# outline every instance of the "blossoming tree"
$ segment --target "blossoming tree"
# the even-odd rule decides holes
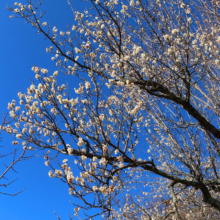
[[[220,55],[219,1],[203,0],[172,0],[168,1],[156,0],[95,0],[87,0],[91,10],[78,12],[68,0],[76,21],[64,31],[60,31],[42,19],[43,14],[39,13],[39,8],[42,2],[35,4],[28,0],[26,4],[16,3],[8,10],[14,13],[10,17],[23,18],[48,39],[50,43],[45,52],[51,53],[58,70],[52,74],[42,67],[33,66],[32,70],[35,74],[36,81],[32,82],[26,93],[18,92],[20,103],[12,102],[7,106],[13,122],[2,129],[17,137],[13,144],[22,144],[24,149],[37,151],[45,149],[45,165],[50,166],[49,177],[59,178],[69,186],[69,193],[74,197],[75,215],[80,215],[80,209],[97,209],[96,214],[90,215],[88,219],[100,215],[107,219],[217,219],[220,211],[220,165],[219,161],[220,155],[219,145],[220,135],[219,125],[220,87],[219,75]],[[76,89],[74,95],[66,84],[60,85],[57,74],[73,75],[82,81]],[[57,165],[53,158],[59,159],[59,155],[65,155],[65,159]],[[77,204],[75,199],[80,199],[84,203]]]

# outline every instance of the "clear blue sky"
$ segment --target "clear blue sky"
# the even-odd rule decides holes
[[[35,77],[30,68],[34,65],[45,68],[52,72],[56,69],[55,63],[51,61],[51,55],[47,54],[45,50],[50,44],[48,41],[44,40],[43,35],[37,35],[36,30],[22,20],[18,19],[9,19],[10,12],[6,11],[6,4],[12,7],[14,0],[4,0],[0,2],[0,27],[1,31],[0,38],[0,55],[1,65],[0,96],[1,100],[0,105],[0,115],[7,110],[7,104],[13,99],[17,99],[17,94],[19,90],[25,92],[27,87],[31,84],[30,79]],[[2,191],[10,193],[14,193],[24,188],[28,188],[22,193],[15,197],[5,196],[1,195],[0,204],[1,210],[0,219],[9,220],[41,220],[57,219],[52,211],[56,210],[59,216],[62,215],[63,219],[68,219],[68,213],[73,213],[73,207],[69,201],[73,198],[68,195],[68,186],[58,180],[49,178],[48,175],[49,168],[44,165],[44,161],[40,156],[33,159],[19,163],[16,167],[18,174],[13,173],[12,177],[20,179],[7,189],[0,189]],[[42,21],[46,21],[60,29],[66,30],[66,24],[72,25],[74,20],[69,6],[66,1],[56,0],[45,0],[42,9],[46,9],[47,13]],[[9,152],[15,147],[11,145],[12,137],[2,134],[3,140],[1,144],[4,146],[3,152]],[[78,10],[82,10],[87,4],[79,1],[73,1]],[[2,164],[0,160],[0,171],[3,169]],[[21,4],[25,4],[25,0],[22,0]]]

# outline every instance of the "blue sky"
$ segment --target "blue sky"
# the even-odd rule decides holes
[[[0,93],[1,99],[0,112],[1,116],[7,109],[7,104],[13,99],[17,99],[17,94],[20,89],[23,93],[31,83],[30,79],[35,77],[30,68],[34,65],[47,69],[52,72],[57,68],[52,60],[51,62],[51,55],[46,53],[46,47],[50,46],[49,41],[44,40],[43,36],[36,33],[36,29],[32,28],[30,24],[25,24],[23,20],[17,19],[8,19],[11,13],[6,10],[6,2],[10,7],[15,2],[11,0],[0,1],[0,26],[1,30],[0,39],[0,44],[1,48],[0,52],[1,68]],[[73,214],[73,207],[69,201],[73,198],[68,194],[68,186],[56,179],[52,179],[48,177],[49,168],[44,165],[44,160],[40,157],[35,157],[30,160],[19,163],[16,167],[17,174],[13,173],[7,176],[12,180],[12,178],[19,178],[19,180],[7,189],[0,189],[2,191],[10,193],[14,193],[24,188],[28,188],[24,192],[19,195],[14,197],[1,195],[0,203],[1,209],[1,214],[0,218],[6,220],[22,220],[57,219],[54,214],[55,209],[60,217],[62,215],[63,219],[68,219],[69,212]],[[61,29],[65,30],[67,24],[73,25],[74,19],[71,10],[66,1],[56,0],[45,0],[41,9],[46,9],[47,13],[42,21],[47,21],[53,26],[57,26],[59,30]],[[3,134],[3,140],[1,144],[5,149],[1,149],[1,153],[13,151],[14,147],[11,143],[12,139],[9,135]],[[86,2],[74,1],[78,4],[73,6],[80,10],[86,7]],[[0,172],[4,168],[0,160]],[[25,0],[20,3],[25,4]],[[10,158],[6,162],[10,163]]]

